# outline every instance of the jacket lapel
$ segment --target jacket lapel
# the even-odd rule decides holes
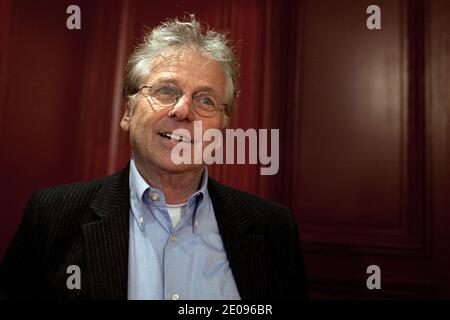
[[[82,226],[85,247],[87,258],[87,269],[83,276],[88,279],[88,293],[95,299],[127,299],[128,259],[129,227],[129,166],[112,176],[105,178],[105,179],[90,207],[93,213],[93,218],[91,222],[87,223]]]
[[[235,281],[242,299],[259,299],[268,296],[266,262],[266,255],[261,227],[257,222],[254,214],[241,200],[236,191],[218,183],[212,179],[209,179],[208,188],[221,235]]]

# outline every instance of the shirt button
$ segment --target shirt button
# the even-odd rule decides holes
[[[179,295],[176,293],[172,293],[171,298],[173,300],[179,300]]]
[[[194,227],[198,227],[199,223],[198,221],[195,221],[194,225],[196,226]]]
[[[176,236],[174,235],[172,235],[170,239],[171,241],[175,242],[176,240]]]
[[[141,216],[140,215],[138,222],[139,220],[139,224],[143,224],[144,220],[145,219]]]
[[[160,200],[160,198],[159,194],[155,192],[156,193],[152,193],[151,195],[151,199],[152,201],[156,201]]]

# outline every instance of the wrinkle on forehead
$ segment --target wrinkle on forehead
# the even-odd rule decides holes
[[[215,88],[216,93],[222,96],[225,94],[225,76],[222,67],[219,62],[212,58],[209,54],[202,52],[194,47],[179,47],[175,48],[170,48],[164,51],[158,56],[154,60],[150,70],[149,78],[147,83],[150,83],[158,78],[172,78],[176,82],[180,82],[184,85],[188,83],[194,85],[211,87]]]
[[[154,61],[154,67],[161,62],[188,61],[194,57],[201,60],[205,63],[212,63],[216,62],[209,54],[198,49],[192,46],[188,47],[170,47],[159,54]]]

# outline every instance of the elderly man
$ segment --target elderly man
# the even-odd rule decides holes
[[[224,35],[203,28],[194,18],[185,21],[173,20],[154,28],[132,55],[127,64],[124,88],[127,104],[120,126],[129,135],[132,151],[129,166],[114,175],[90,182],[65,185],[36,192],[28,205],[21,225],[0,266],[0,284],[7,296],[66,299],[248,299],[299,299],[307,297],[305,276],[296,225],[289,211],[283,207],[246,193],[225,186],[208,177],[207,166],[203,163],[174,164],[171,151],[179,143],[186,143],[192,148],[209,142],[190,140],[172,133],[177,129],[194,130],[194,121],[201,121],[202,130],[215,129],[223,130],[227,125],[235,96],[238,65]]]

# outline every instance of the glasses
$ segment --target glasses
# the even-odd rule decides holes
[[[177,104],[183,95],[188,94],[183,92],[178,87],[171,83],[160,83],[150,86],[143,86],[138,90],[143,92],[151,106],[152,104],[149,99],[150,98],[153,103],[163,108],[171,107]],[[216,113],[225,110],[226,104],[218,103],[219,99],[215,96],[208,92],[200,92],[193,94],[191,94],[194,110],[200,115],[204,117],[213,117]]]

